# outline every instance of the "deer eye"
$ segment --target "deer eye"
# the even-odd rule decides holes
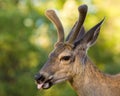
[[[64,56],[59,60],[63,60],[66,61],[70,60],[70,57],[72,56]]]

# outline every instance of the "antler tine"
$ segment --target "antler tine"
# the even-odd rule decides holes
[[[87,10],[88,9],[87,5],[82,5],[78,8],[79,14],[79,18],[77,24],[75,28],[75,32],[73,32],[73,36],[72,34],[70,38],[68,41],[68,43],[74,44],[73,43],[76,38],[76,37],[78,34],[84,22],[86,16]],[[73,31],[74,31],[74,30],[73,29]]]
[[[57,42],[64,42],[64,30],[61,22],[56,14],[57,13],[53,10],[47,10],[46,13],[46,15],[49,19],[50,20],[54,23],[57,28],[58,40]]]

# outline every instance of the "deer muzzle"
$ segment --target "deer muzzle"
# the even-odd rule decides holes
[[[39,73],[35,75],[35,79],[37,86],[38,89],[46,89],[50,88],[53,84],[52,82],[53,76],[46,76],[42,74]]]

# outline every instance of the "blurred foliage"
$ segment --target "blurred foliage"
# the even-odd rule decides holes
[[[120,8],[119,3],[120,5],[120,0],[0,0],[0,96],[67,96],[65,95],[72,96],[76,96],[76,94],[69,84],[65,83],[58,84],[47,90],[42,90],[38,91],[34,82],[34,75],[41,67],[45,62],[49,53],[52,49],[55,42],[57,38],[56,34],[56,30],[53,25],[44,15],[45,10],[50,8],[55,9],[58,11],[61,20],[65,29],[65,34],[67,35],[76,20],[78,16],[77,7],[83,3],[87,4],[89,8],[88,15],[84,24],[87,30],[101,20],[105,15],[106,19],[102,27],[101,32],[96,44],[90,48],[89,53],[90,57],[101,70],[108,73],[113,74],[120,72],[120,18],[120,14],[119,10]]]

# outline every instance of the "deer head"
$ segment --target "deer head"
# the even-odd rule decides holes
[[[82,5],[78,8],[79,14],[79,18],[77,21],[74,25],[66,39],[65,41],[64,38],[64,32],[63,27],[61,23],[54,10],[47,10],[46,12],[46,16],[56,25],[57,29],[58,36],[58,40],[53,51],[49,54],[49,57],[47,61],[41,69],[38,74],[35,75],[35,79],[37,83],[39,89],[43,88],[44,89],[50,88],[51,86],[57,83],[62,82],[67,80],[69,81],[73,79],[77,74],[81,74],[86,63],[86,59],[87,55],[86,52],[89,47],[94,44],[99,34],[101,25],[104,20],[104,19],[85,33],[85,31],[83,25],[87,12],[87,5]]]

